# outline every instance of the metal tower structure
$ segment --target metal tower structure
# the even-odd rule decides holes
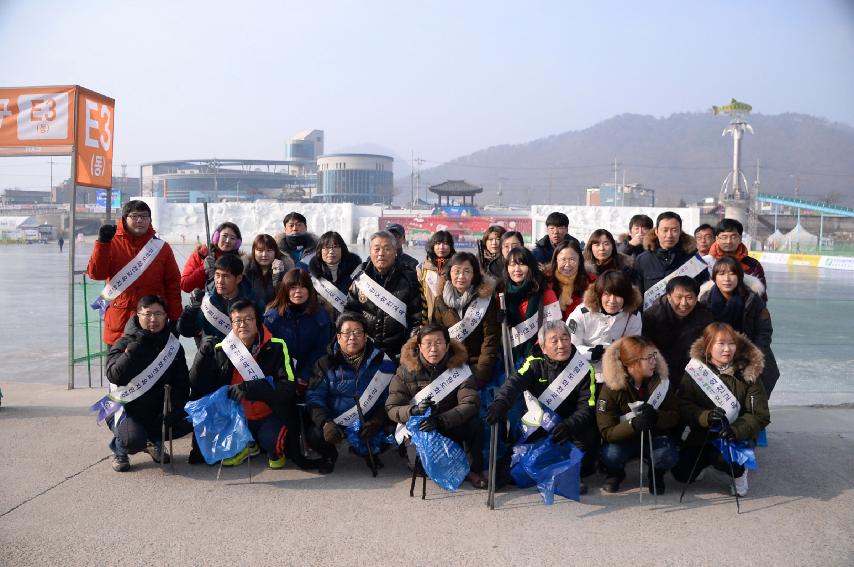
[[[715,115],[726,114],[732,118],[731,123],[722,131],[722,136],[731,135],[733,139],[732,169],[722,183],[720,198],[721,203],[725,206],[727,218],[734,218],[745,224],[747,220],[747,211],[750,207],[749,202],[749,188],[746,177],[741,169],[741,143],[745,130],[753,134],[753,128],[745,119],[752,109],[751,105],[740,102],[733,98],[729,104],[721,107],[713,106],[712,111]]]

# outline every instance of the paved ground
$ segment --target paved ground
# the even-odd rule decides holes
[[[438,565],[442,564],[549,565],[595,562],[601,565],[854,565],[854,511],[854,408],[778,408],[771,414],[770,447],[759,452],[760,470],[750,478],[750,496],[742,501],[742,514],[738,516],[724,478],[712,473],[688,491],[684,504],[678,504],[680,486],[668,475],[668,491],[654,507],[651,496],[638,505],[636,466],[625,483],[626,492],[608,497],[599,493],[599,477],[591,482],[592,491],[580,504],[559,498],[553,507],[545,507],[534,490],[510,490],[497,496],[498,510],[491,512],[485,508],[485,492],[467,488],[450,494],[429,483],[427,502],[409,498],[406,464],[389,454],[386,467],[375,480],[361,461],[344,456],[334,474],[326,477],[289,468],[281,471],[259,470],[249,485],[246,467],[226,471],[217,483],[215,468],[186,465],[189,439],[176,442],[177,464],[174,472],[163,472],[145,455],[132,457],[132,472],[117,475],[109,467],[108,430],[97,427],[85,408],[99,396],[96,390],[65,391],[61,386],[5,383],[0,429],[0,565],[230,565],[257,564]]]

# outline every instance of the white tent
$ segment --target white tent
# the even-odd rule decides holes
[[[779,230],[775,230],[772,234],[767,237],[766,241],[766,245],[769,250],[776,250],[780,249],[783,244],[785,240],[785,236]]]
[[[798,223],[790,232],[785,235],[785,239],[781,247],[791,252],[806,251],[811,251],[817,249],[818,237],[808,232]]]

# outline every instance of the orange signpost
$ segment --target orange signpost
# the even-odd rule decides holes
[[[78,86],[77,100],[76,139],[76,184],[107,189],[112,188],[113,124],[114,108],[115,104],[114,100]]]

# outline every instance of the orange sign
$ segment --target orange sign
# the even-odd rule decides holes
[[[113,122],[115,100],[78,86],[76,138],[77,155],[76,184],[102,188],[112,188],[112,168],[114,121]]]
[[[47,87],[0,88],[0,155],[70,155],[74,141],[73,116],[76,86]]]

